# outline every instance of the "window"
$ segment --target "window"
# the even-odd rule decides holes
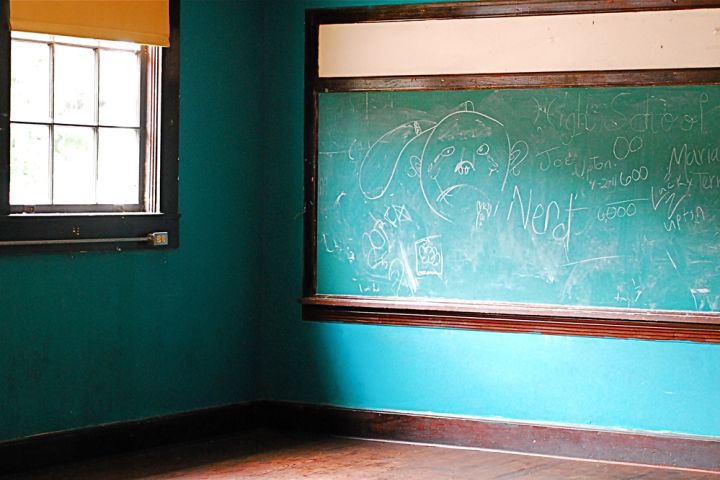
[[[10,143],[10,208],[13,213],[87,211],[156,211],[156,205],[149,204],[157,185],[147,179],[157,178],[152,174],[156,151],[145,149],[143,140],[156,131],[147,127],[147,106],[157,106],[156,85],[148,85],[147,72],[157,67],[161,48],[152,46],[13,32],[12,37]]]
[[[171,39],[169,48],[114,41],[15,31],[9,32],[7,0],[0,0],[1,25],[0,58],[0,166],[0,251],[119,249],[178,245],[177,180],[178,50],[178,1],[171,2]]]

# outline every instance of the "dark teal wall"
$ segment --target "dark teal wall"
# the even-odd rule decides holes
[[[304,7],[343,6],[361,3],[336,0],[287,0],[266,6],[266,85],[264,126],[267,169],[263,172],[264,223],[263,362],[264,393],[269,398],[364,408],[416,411],[615,428],[638,429],[720,436],[720,345],[604,339],[353,325],[302,323],[297,299],[301,294],[302,262],[302,174]]]
[[[262,33],[261,2],[182,0],[181,170],[181,249],[167,253],[145,252],[0,257],[0,440],[47,432],[254,400],[256,391],[254,326],[259,314],[257,273],[259,269],[259,192],[261,93]]]

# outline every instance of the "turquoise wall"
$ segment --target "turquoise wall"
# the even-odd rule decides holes
[[[107,253],[0,257],[0,440],[60,430],[254,400],[257,391],[255,327],[259,312],[257,274],[259,267],[258,205],[261,143],[257,125],[261,114],[262,13],[260,1],[182,1],[182,44],[180,177],[181,245],[178,251]]]
[[[267,41],[265,51],[265,143],[267,168],[263,170],[263,280],[263,389],[267,398],[373,409],[388,409],[613,428],[636,429],[720,436],[720,345],[476,332],[470,331],[310,323],[301,322],[297,300],[301,294],[302,262],[302,209],[304,8],[358,4],[336,0],[288,0],[267,5],[265,16]]]

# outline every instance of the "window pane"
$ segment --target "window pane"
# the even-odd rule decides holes
[[[132,129],[100,128],[99,133],[98,194],[98,204],[137,204],[139,195],[139,144],[137,131]]]
[[[95,122],[95,52],[90,48],[61,46],[57,45],[55,49],[55,122],[70,123],[90,124]]]
[[[100,98],[99,107],[100,123],[106,125],[130,126],[137,127],[139,123],[139,106],[140,72],[138,58],[134,52],[112,51],[100,50]]]
[[[47,44],[18,41],[12,41],[11,78],[11,110],[12,120],[48,121],[50,104],[50,50]]]
[[[10,204],[15,205],[37,205],[50,203],[49,160],[49,128],[44,126],[17,124],[11,124],[10,167]]]
[[[29,32],[24,32],[15,30],[11,30],[11,35],[13,39],[30,40],[34,40],[44,42],[52,42],[53,36],[45,34],[41,34]]]
[[[62,44],[69,44],[73,45],[82,46],[96,47],[99,45],[99,41],[97,39],[78,37],[55,35],[48,35],[52,41]]]
[[[54,204],[95,204],[95,173],[94,150],[94,132],[92,128],[78,127],[59,127],[55,127],[54,148]]]

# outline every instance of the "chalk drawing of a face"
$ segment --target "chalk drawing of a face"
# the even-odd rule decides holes
[[[506,166],[511,154],[511,145],[504,127],[500,122],[484,114],[468,110],[455,112],[448,115],[437,124],[427,139],[420,158],[419,169],[421,186],[426,202],[433,212],[442,218],[452,222],[464,218],[470,218],[475,215],[477,202],[489,202],[487,190],[490,186],[488,178],[493,176]]]
[[[503,124],[489,116],[475,111],[472,102],[466,102],[461,110],[452,112],[435,124],[412,122],[399,126],[383,135],[369,150],[361,165],[360,176],[361,189],[367,198],[376,199],[384,195],[397,170],[401,158],[408,155],[412,169],[418,178],[425,202],[434,214],[449,222],[474,222],[481,204],[488,202],[494,190],[504,190],[509,174],[518,175],[520,166],[528,154],[527,144],[523,141],[512,143]]]
[[[493,190],[500,182],[500,190],[504,190],[508,175],[518,168],[527,155],[527,145],[523,142],[511,143],[504,125],[488,115],[473,111],[471,102],[466,102],[466,110],[451,113],[437,123],[428,137],[419,160],[420,183],[426,203],[434,213],[444,219],[451,222],[473,219],[477,214],[479,205],[489,201]]]

